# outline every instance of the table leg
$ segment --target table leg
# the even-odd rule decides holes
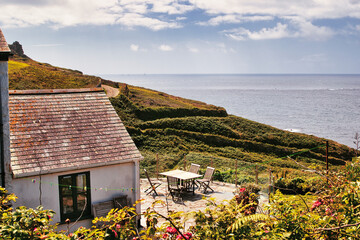
[[[194,194],[195,190],[195,181],[194,183],[195,180],[193,178],[192,183],[193,191],[193,195],[195,195],[195,192]]]

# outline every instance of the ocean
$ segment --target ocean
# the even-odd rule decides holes
[[[289,131],[305,133],[334,140],[351,147],[355,147],[354,140],[355,133],[360,131],[360,75],[242,75],[237,74],[221,75],[190,74],[186,75],[100,75],[105,79],[143,87],[190,99],[198,100],[218,106],[224,107],[228,113]]]

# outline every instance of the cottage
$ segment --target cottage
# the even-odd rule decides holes
[[[93,205],[124,195],[133,203],[140,198],[139,163],[142,157],[115,111],[107,97],[101,88],[87,89],[47,90],[10,90],[7,99],[1,88],[3,103],[8,101],[9,111],[4,106],[2,111],[4,126],[2,137],[2,180],[2,185],[18,196],[19,200],[15,203],[15,207],[23,205],[34,208],[41,205],[48,209],[52,209],[57,213],[53,221],[57,223],[63,223],[67,218],[78,223],[74,228],[81,226],[90,227],[93,214]],[[6,77],[1,77],[2,83]],[[140,211],[139,205],[136,211]]]

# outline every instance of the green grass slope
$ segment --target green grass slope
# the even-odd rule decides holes
[[[254,181],[255,167],[260,171],[260,180],[265,182],[267,170],[271,168],[275,172],[282,173],[286,172],[294,177],[304,175],[299,165],[287,157],[291,155],[293,159],[311,168],[324,169],[325,165],[325,139],[303,134],[285,131],[236,116],[228,115],[224,108],[211,105],[201,102],[173,96],[160,92],[105,80],[98,77],[84,75],[78,71],[60,68],[15,56],[9,63],[10,89],[74,88],[93,87],[98,86],[100,79],[103,83],[120,89],[120,94],[110,100],[145,159],[141,164],[154,174],[156,164],[159,172],[176,167],[181,167],[192,162],[200,164],[202,168],[211,165],[217,168],[217,179],[229,181],[234,181],[234,173],[235,163],[238,167],[239,181]],[[352,158],[355,150],[330,140],[329,160],[331,168],[336,168]],[[155,162],[158,157],[158,166]]]
[[[285,171],[294,177],[305,175],[299,165],[287,157],[291,155],[293,159],[310,168],[325,169],[325,145],[326,139],[299,133],[294,133],[282,130],[232,115],[227,115],[225,109],[218,107],[171,96],[164,93],[123,84],[112,85],[120,88],[120,94],[116,97],[110,99],[117,112],[125,124],[129,132],[145,158],[141,166],[148,168],[155,173],[157,155],[159,172],[176,167],[183,167],[185,160],[187,165],[191,162],[200,164],[204,168],[212,164],[219,170],[217,178],[230,181],[234,181],[235,158],[237,161],[240,181],[253,181],[256,166],[261,173],[264,182],[267,170],[271,168],[275,172],[281,173]],[[329,162],[331,167],[336,168],[353,157],[353,149],[329,140],[330,146],[329,153]]]
[[[82,88],[88,88],[95,87],[101,82],[101,78],[93,76],[84,75],[79,71],[56,67],[46,63],[40,63],[29,58],[25,58],[15,55],[9,62],[9,88],[14,90],[37,89],[59,89]]]

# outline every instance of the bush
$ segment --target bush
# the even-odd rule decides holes
[[[319,188],[319,186],[323,186],[324,182],[320,177],[314,177],[306,178],[306,180],[305,181],[303,177],[296,177],[291,179],[287,178],[280,178],[274,182],[275,189],[279,189],[282,193],[287,194],[305,194],[310,192],[313,193],[317,192]]]
[[[266,210],[268,214],[255,213],[258,203],[257,186],[241,186],[232,200],[223,202],[219,204],[208,198],[208,207],[203,211],[198,211],[186,214],[179,212],[170,212],[165,216],[157,212],[158,204],[164,207],[164,202],[156,201],[143,213],[148,227],[138,234],[135,228],[134,220],[136,216],[134,208],[128,208],[113,210],[104,218],[95,219],[94,223],[100,221],[105,223],[99,228],[80,228],[72,234],[58,233],[55,226],[48,225],[54,212],[48,210],[44,210],[40,207],[36,210],[23,207],[17,208],[14,212],[4,206],[11,200],[16,200],[14,195],[2,195],[0,210],[0,227],[1,237],[5,239],[136,239],[156,239],[169,240],[182,238],[195,240],[206,239],[321,239],[360,239],[360,188],[359,182],[360,162],[354,162],[347,165],[341,171],[332,173],[327,180],[329,184],[318,185],[317,199],[309,206],[307,201],[299,195],[286,197],[279,191],[272,195],[270,204]],[[184,227],[189,218],[195,219],[195,226],[190,227],[186,233]],[[305,179],[295,178],[289,182],[296,186],[306,183]],[[160,224],[160,219],[165,219],[164,223]]]
[[[138,109],[136,112],[136,116],[142,120],[146,121],[159,119],[164,118],[175,118],[193,116],[198,116],[219,117],[224,117],[228,116],[226,110],[221,108],[217,110],[206,109],[192,108],[174,108],[162,107],[158,107],[156,108],[148,108]]]

